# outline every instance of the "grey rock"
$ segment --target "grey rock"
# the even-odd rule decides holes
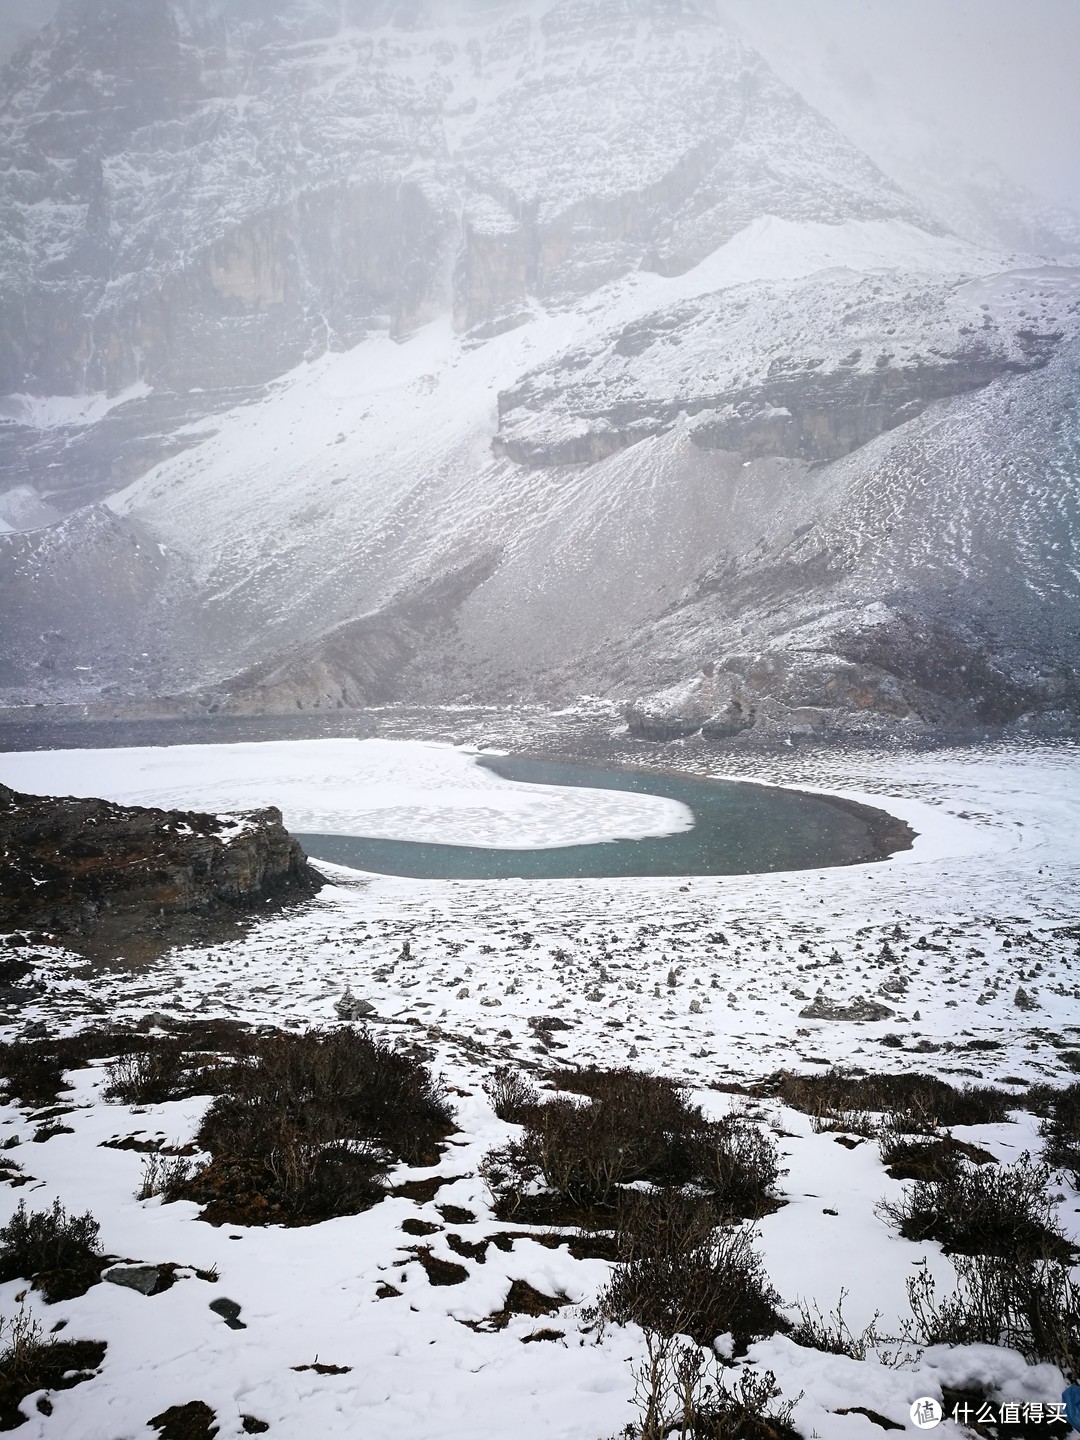
[[[104,800],[23,795],[0,784],[0,931],[31,925],[59,932],[75,948],[105,939],[121,941],[135,934],[178,935],[184,928],[227,922],[233,929],[239,912],[308,898],[320,888],[323,880],[309,865],[297,841],[285,830],[279,810],[271,808],[226,818],[200,813],[122,806]],[[43,882],[38,873],[44,865],[47,877]]]
[[[210,1302],[209,1307],[213,1312],[219,1315],[230,1329],[238,1330],[247,1328],[246,1324],[239,1319],[242,1307],[236,1302],[226,1297],[220,1297]]]
[[[837,1002],[818,996],[814,1001],[799,1012],[800,1018],[849,1022],[866,1022],[877,1021],[893,1017],[896,1013],[885,1004],[863,997],[859,997],[845,1004]]]
[[[365,999],[354,996],[351,989],[347,988],[341,997],[334,1005],[335,1012],[342,1021],[358,1021],[376,1013],[376,1007]]]
[[[149,1296],[167,1287],[163,1282],[169,1272],[161,1267],[150,1265],[121,1265],[112,1267],[103,1273],[102,1279],[109,1283],[134,1290],[145,1296]]]

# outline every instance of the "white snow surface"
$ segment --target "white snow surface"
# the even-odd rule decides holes
[[[325,739],[319,740],[7,754],[0,756],[0,780],[23,792],[98,797],[119,803],[215,812],[277,805],[290,830],[506,849],[548,848],[672,834],[693,828],[693,816],[686,806],[665,797],[610,790],[526,784],[507,780],[476,764],[471,756],[451,746],[404,741]]]
[[[446,1178],[432,1202],[390,1196],[363,1214],[291,1231],[200,1224],[195,1204],[134,1200],[143,1157],[101,1143],[130,1135],[183,1144],[196,1132],[207,1098],[134,1108],[103,1101],[104,1067],[71,1073],[62,1132],[31,1146],[40,1119],[12,1103],[0,1109],[0,1121],[30,1182],[16,1191],[0,1185],[0,1221],[24,1198],[33,1210],[60,1200],[101,1220],[103,1247],[121,1258],[218,1270],[211,1284],[186,1271],[167,1293],[150,1298],[103,1283],[80,1299],[48,1306],[32,1291],[26,1303],[67,1337],[108,1341],[102,1372],[87,1384],[53,1394],[49,1418],[26,1401],[25,1440],[106,1440],[150,1434],[145,1423],[167,1407],[201,1399],[215,1410],[222,1440],[240,1440],[243,1414],[262,1418],[280,1440],[363,1436],[383,1440],[606,1440],[634,1418],[633,1371],[645,1352],[636,1326],[592,1330],[578,1306],[594,1301],[611,1268],[521,1235],[506,1252],[490,1244],[483,1263],[452,1248],[450,1237],[473,1244],[509,1228],[495,1217],[478,1169],[485,1152],[519,1132],[495,1117],[480,1087],[494,1065],[628,1064],[683,1079],[709,1114],[744,1107],[780,1146],[782,1206],[755,1227],[766,1271],[789,1308],[802,1297],[829,1313],[846,1290],[844,1313],[856,1334],[878,1310],[887,1334],[908,1314],[904,1283],[924,1265],[948,1294],[953,1266],[937,1244],[904,1241],[875,1208],[904,1189],[884,1173],[873,1139],[819,1132],[805,1113],[716,1091],[711,1085],[839,1064],[875,1071],[929,1071],[957,1083],[1069,1082],[1058,1044],[1079,1040],[1080,750],[1065,745],[910,755],[860,750],[762,759],[755,779],[853,792],[920,819],[924,840],[893,861],[787,875],[582,881],[424,882],[327,869],[333,881],[311,902],[218,944],[173,952],[147,967],[99,967],[62,955],[42,969],[49,988],[0,1031],[8,1039],[23,1022],[44,1021],[57,1033],[153,1013],[189,1019],[221,1015],[280,1026],[328,1025],[345,984],[376,1005],[375,1033],[393,1043],[421,1043],[448,1086],[458,1129],[435,1169],[395,1171],[392,1179]],[[996,1347],[931,1348],[895,1368],[803,1348],[776,1334],[735,1365],[773,1369],[801,1434],[821,1440],[873,1440],[881,1431],[852,1407],[865,1406],[916,1435],[908,1406],[948,1384],[983,1382],[999,1399],[1057,1401],[1063,1376]],[[1036,1118],[1018,1108],[1006,1123],[955,1128],[1004,1164],[1041,1151]],[[515,1315],[501,1333],[480,1333],[465,1326],[499,1309],[514,1278],[570,1302],[547,1320]],[[895,1017],[866,1025],[812,1020],[799,1013],[817,989],[838,1002],[858,994],[886,999]],[[468,1272],[461,1284],[432,1287],[400,1227],[409,1218],[439,1226],[421,1242]],[[33,773],[73,776],[69,755],[3,756],[0,778],[27,785]],[[1054,1184],[1056,1218],[1066,1234],[1080,1240],[1080,1196],[1064,1178]],[[558,1051],[538,1052],[530,1016],[562,1018]],[[246,1330],[228,1330],[208,1303],[225,1296],[239,1304]],[[0,1285],[0,1308],[9,1315],[25,1281]],[[456,1223],[438,1210],[450,1204],[473,1212],[475,1222]],[[1020,977],[1036,1008],[1019,1010],[1012,1000]],[[562,1332],[545,1343],[521,1343],[541,1327]],[[307,1368],[316,1360],[350,1369],[325,1376]],[[116,767],[147,762],[117,752]]]
[[[84,427],[94,425],[114,409],[128,402],[147,397],[151,392],[151,387],[144,382],[137,382],[112,395],[102,391],[90,394],[45,396],[17,393],[0,396],[0,425],[11,424],[27,426],[41,430],[47,430],[66,427]]]

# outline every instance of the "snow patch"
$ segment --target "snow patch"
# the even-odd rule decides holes
[[[67,395],[44,396],[15,393],[0,397],[0,425],[8,424],[24,426],[42,430],[66,427],[85,427],[99,422],[110,412],[122,405],[149,396],[152,387],[144,382],[136,382],[113,396],[103,392],[86,395]]]

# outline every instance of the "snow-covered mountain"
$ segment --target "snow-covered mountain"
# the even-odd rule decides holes
[[[1077,573],[1080,271],[965,240],[887,175],[719,21],[709,0],[534,0],[410,5],[288,0],[271,7],[242,0],[72,0],[3,75],[0,126],[14,163],[1,176],[0,458],[23,499],[1,510],[0,605],[6,619],[0,682],[9,703],[173,700],[176,708],[297,709],[395,699],[640,697],[634,724],[659,732],[852,717],[987,722],[1075,706],[1080,614]]]

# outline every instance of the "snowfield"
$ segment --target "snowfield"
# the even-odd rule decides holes
[[[32,1291],[27,1301],[49,1326],[66,1320],[65,1336],[109,1341],[100,1376],[52,1396],[51,1417],[27,1403],[26,1440],[104,1440],[149,1435],[149,1417],[197,1398],[215,1410],[222,1440],[242,1436],[242,1415],[264,1419],[276,1440],[363,1436],[385,1440],[608,1440],[635,1418],[633,1372],[645,1349],[637,1327],[589,1329],[578,1307],[594,1300],[611,1267],[521,1238],[474,1261],[448,1245],[448,1235],[473,1243],[504,1230],[477,1169],[485,1152],[517,1132],[494,1116],[481,1087],[495,1065],[627,1064],[681,1078],[710,1115],[748,1106],[781,1147],[783,1206],[756,1225],[768,1275],[788,1306],[804,1298],[829,1313],[846,1290],[845,1316],[857,1333],[880,1310],[882,1330],[894,1334],[907,1312],[904,1282],[924,1264],[948,1293],[954,1269],[937,1244],[905,1241],[874,1210],[904,1188],[884,1173],[874,1141],[817,1132],[805,1113],[710,1088],[834,1064],[1011,1086],[1072,1080],[1066,1046],[1079,1044],[1080,751],[1072,745],[929,753],[808,752],[757,761],[754,778],[848,793],[905,816],[921,833],[912,852],[875,864],[783,875],[651,880],[423,882],[324,868],[332,882],[310,903],[209,948],[175,952],[148,966],[90,966],[74,955],[47,962],[48,991],[5,1025],[4,1038],[39,1020],[60,1034],[108,1019],[226,1016],[276,1026],[329,1025],[345,985],[376,1005],[375,1034],[423,1048],[448,1085],[458,1127],[436,1168],[395,1171],[391,1180],[445,1177],[433,1201],[389,1197],[365,1213],[301,1229],[210,1227],[192,1204],[134,1200],[144,1157],[100,1145],[131,1134],[188,1142],[209,1100],[196,1099],[134,1109],[102,1100],[103,1066],[75,1073],[62,1133],[14,1152],[32,1183],[0,1193],[0,1221],[19,1201],[94,1211],[106,1251],[134,1260],[191,1267],[168,1292],[150,1298],[108,1283],[49,1307]],[[452,748],[344,742],[2,755],[0,781],[24,789],[76,790],[128,801],[211,806],[281,803],[291,825],[381,823],[388,833],[492,844],[529,827],[546,842],[684,821],[661,810],[576,810],[562,791],[513,800],[502,783]],[[1057,1401],[1063,1377],[994,1347],[933,1348],[897,1368],[804,1349],[780,1334],[752,1346],[743,1363],[773,1369],[807,1440],[871,1440],[882,1432],[859,1405],[916,1434],[908,1406],[948,1384],[983,1382],[1003,1399]],[[1007,1164],[1042,1147],[1034,1116],[1017,1109],[1008,1123],[954,1129]],[[500,1307],[514,1278],[569,1301],[549,1321],[516,1314],[498,1334],[467,1328]],[[463,1283],[432,1287],[400,1225],[418,1217],[439,1227],[423,1243],[469,1272]],[[816,993],[838,1004],[862,995],[888,1004],[892,1018],[863,1024],[801,1016]],[[1062,1177],[1055,1209],[1064,1233],[1080,1241],[1080,1197]],[[0,1111],[3,1135],[29,1142],[40,1120],[11,1104]],[[229,1329],[208,1303],[234,1299],[246,1329]],[[531,1018],[565,1020],[545,1050]],[[9,1313],[24,1281],[0,1286],[0,1302]],[[451,1223],[437,1206],[471,1210],[473,1223]],[[524,1343],[540,1326],[562,1332],[544,1343]],[[318,1360],[348,1372],[297,1370]],[[1021,982],[1035,1008],[1013,1003]],[[401,1295],[376,1298],[387,1282]]]
[[[692,828],[693,818],[687,806],[662,797],[592,789],[523,784],[500,778],[451,746],[389,741],[330,739],[252,744],[34,753],[0,756],[0,778],[23,792],[100,797],[119,803],[217,812],[276,805],[293,832],[350,835],[508,849],[531,849],[668,835]]]

